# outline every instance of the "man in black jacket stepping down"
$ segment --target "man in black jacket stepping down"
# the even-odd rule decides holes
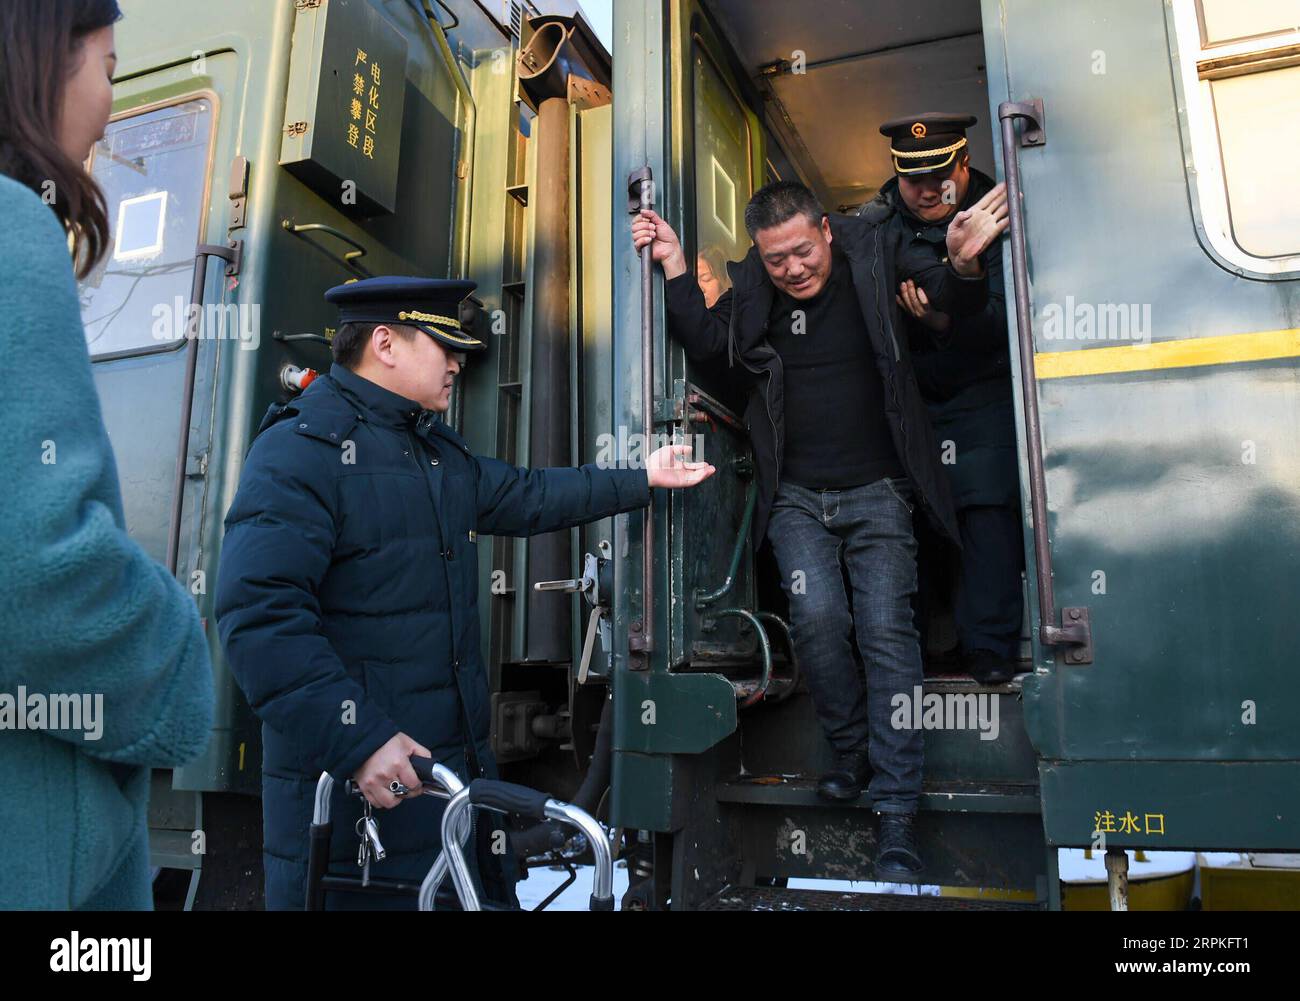
[[[905,344],[896,333],[902,318],[895,295],[901,281],[912,280],[945,312],[961,315],[983,309],[988,291],[980,255],[1007,227],[1007,207],[1002,185],[954,218],[948,229],[946,261],[918,252],[889,229],[866,220],[826,214],[812,192],[796,182],[777,182],[754,193],[744,217],[753,246],[744,261],[728,265],[732,287],[708,310],[674,230],[648,209],[633,221],[632,237],[638,251],[647,244],[664,271],[669,331],[697,363],[724,356],[749,389],[746,415],[754,451],[758,495],[753,541],[770,541],[790,602],[793,639],[823,728],[837,755],[836,767],[819,782],[818,793],[831,800],[856,800],[868,775],[873,809],[881,816],[876,872],[881,879],[916,882],[924,871],[912,829],[921,787],[923,749],[920,731],[891,727],[891,698],[922,683],[922,663],[910,602],[917,585],[912,513],[918,504],[948,539],[958,539],[953,503]],[[865,686],[851,654],[854,629],[866,670]],[[847,571],[851,594],[845,594],[842,566]]]

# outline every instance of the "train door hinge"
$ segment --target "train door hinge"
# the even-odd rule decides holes
[[[228,227],[228,235],[234,231],[246,227],[246,206],[250,168],[246,157],[237,156],[232,160],[229,182],[228,197],[231,203],[230,220]]]

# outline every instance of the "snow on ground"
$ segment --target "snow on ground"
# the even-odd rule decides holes
[[[540,867],[529,870],[529,879],[517,883],[516,890],[521,907],[526,910],[532,910],[556,888],[564,883],[567,878],[567,871],[558,867]],[[581,866],[576,869],[578,879],[547,907],[547,911],[588,911],[593,879],[591,866]],[[616,909],[628,887],[626,861],[619,861],[615,863],[613,889]]]
[[[1149,851],[1144,853],[1144,860],[1138,861],[1131,850],[1127,852],[1129,880],[1185,872],[1195,867],[1196,856],[1194,852],[1171,852]],[[1107,878],[1104,862],[1105,851],[1093,851],[1090,859],[1085,857],[1084,849],[1061,849],[1058,853],[1059,876],[1062,880],[1073,882],[1106,882]],[[1231,858],[1238,858],[1234,853]]]
[[[875,893],[895,893],[929,895],[938,895],[938,886],[909,887],[896,884],[839,880],[793,879],[789,883],[790,888],[811,889],[840,892]],[[516,888],[521,907],[530,911],[567,878],[567,872],[561,868],[542,867],[530,870],[528,879],[519,883]],[[590,867],[577,867],[577,880],[547,907],[547,911],[587,910],[592,886],[592,872]],[[614,867],[614,895],[617,906],[628,886],[626,863],[620,861]]]
[[[938,896],[940,887],[928,885],[917,887],[865,881],[806,879],[790,879],[790,888],[859,893],[891,893]],[[1195,865],[1195,852],[1145,852],[1145,861],[1137,861],[1131,850],[1129,854],[1129,875],[1131,879],[1185,871]],[[1094,852],[1091,860],[1085,859],[1083,849],[1062,849],[1058,855],[1061,879],[1073,881],[1105,881],[1104,852]],[[544,867],[530,870],[529,879],[518,884],[517,891],[521,906],[530,911],[567,878],[565,870]],[[548,911],[587,910],[592,886],[591,867],[578,867],[576,882],[547,907]],[[627,866],[621,861],[616,864],[614,874],[614,895],[617,906],[628,886]],[[1224,865],[1239,861],[1241,857],[1235,853],[1202,853],[1203,860],[1209,865]]]

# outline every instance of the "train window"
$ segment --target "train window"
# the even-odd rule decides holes
[[[707,279],[706,301],[715,301],[727,287],[726,260],[741,260],[748,250],[749,242],[743,223],[744,207],[752,191],[751,167],[752,145],[749,121],[740,102],[697,38],[694,49],[693,70],[697,264],[697,276]]]
[[[1300,0],[1175,0],[1169,12],[1173,23],[1189,180],[1199,232],[1213,256],[1235,271],[1263,277],[1294,277],[1300,270],[1300,193],[1294,184],[1294,157],[1285,138],[1300,132]]]
[[[1300,28],[1300,4],[1276,0],[1199,0],[1201,33],[1202,42],[1208,46],[1220,45],[1233,41],[1262,36],[1289,29]]]
[[[90,168],[105,195],[112,232],[109,254],[79,288],[88,349],[96,360],[175,349],[183,339],[195,249],[201,235],[208,202],[214,99],[208,95],[133,110],[111,122],[102,140],[94,147]]]
[[[1295,146],[1288,150],[1279,149],[1275,141],[1278,135],[1294,136],[1300,129],[1300,66],[1246,76],[1228,78],[1212,82],[1215,115],[1223,158],[1224,177],[1236,241],[1245,251],[1260,257],[1276,257],[1300,251],[1300,200],[1295,199]]]

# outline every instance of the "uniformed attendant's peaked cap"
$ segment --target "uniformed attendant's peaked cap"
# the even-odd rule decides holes
[[[338,308],[340,325],[348,323],[383,323],[410,326],[419,329],[452,351],[469,352],[484,350],[487,345],[465,331],[459,318],[461,302],[477,287],[474,282],[466,280],[386,276],[357,281],[335,287],[325,293],[325,299]]]
[[[880,126],[880,133],[891,140],[891,155],[896,173],[903,175],[914,175],[948,170],[967,145],[966,129],[977,123],[976,116],[929,112],[893,119]]]

